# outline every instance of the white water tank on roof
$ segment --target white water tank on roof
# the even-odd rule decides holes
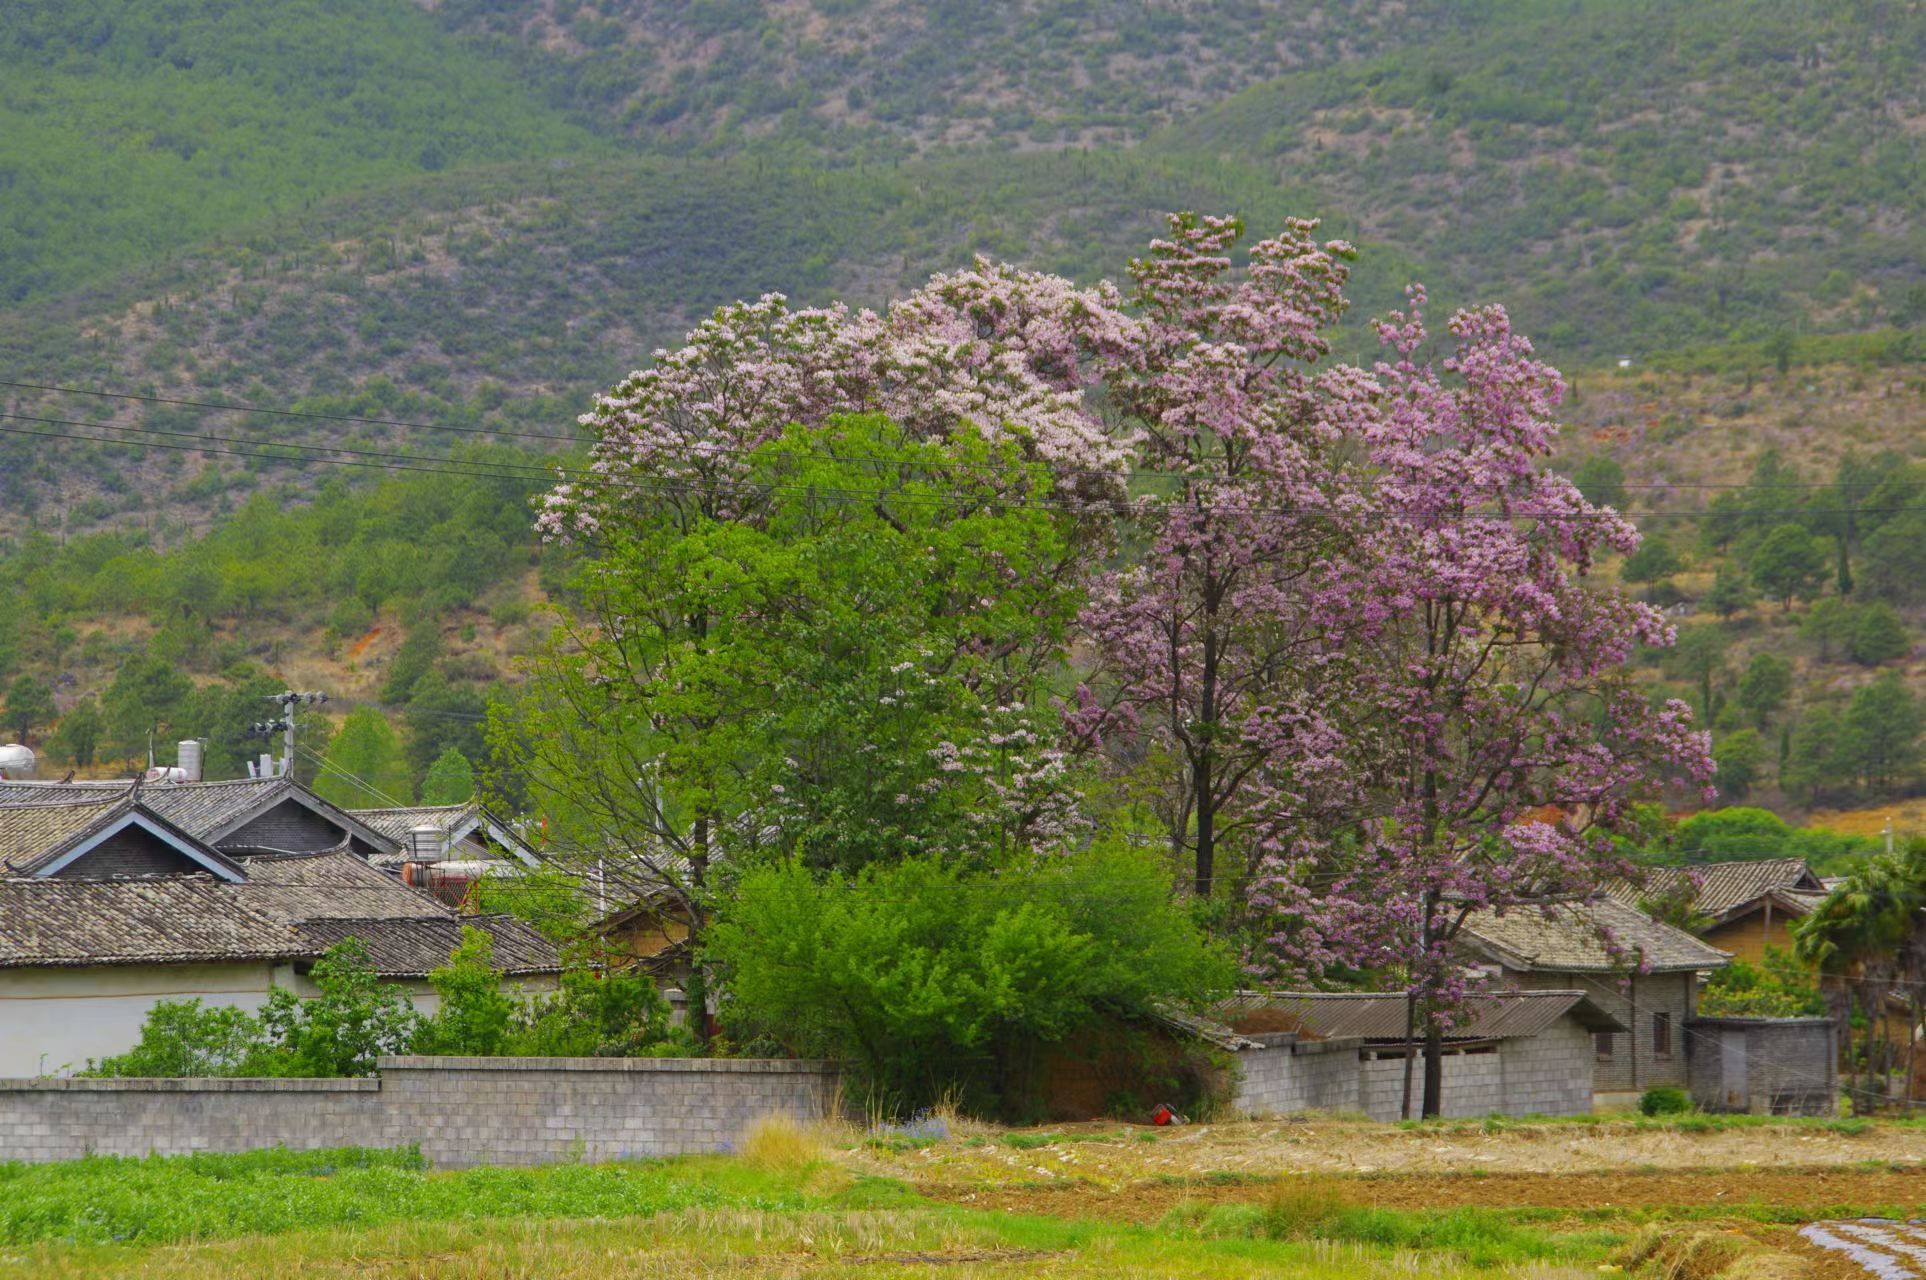
[[[37,766],[37,758],[32,748],[19,744],[0,745],[0,776],[12,779],[25,779],[34,777]]]
[[[203,770],[203,744],[196,740],[181,740],[177,747],[177,767],[185,775],[182,781],[197,782],[202,780]]]

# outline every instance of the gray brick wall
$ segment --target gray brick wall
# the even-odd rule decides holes
[[[1659,1085],[1687,1085],[1686,1027],[1695,1010],[1696,975],[1689,972],[1627,975],[1573,972],[1506,973],[1507,983],[1527,990],[1582,990],[1595,1004],[1632,1030],[1610,1035],[1610,1056],[1596,1057],[1595,1088],[1601,1092],[1639,1091]],[[1670,1023],[1670,1053],[1660,1053],[1655,1034],[1655,1014],[1665,1014]]]
[[[221,839],[218,846],[224,849],[254,848],[299,852],[317,852],[339,846],[346,832],[290,798],[282,802]]]
[[[811,1120],[834,1111],[841,1081],[830,1064],[776,1060],[411,1058],[383,1059],[379,1078],[360,1080],[0,1080],[0,1160],[49,1161],[98,1154],[138,1155],[243,1150],[283,1145],[296,1150],[349,1145],[387,1147],[418,1144],[429,1159],[443,1167],[648,1157],[728,1150],[756,1117],[777,1112]]]
[[[1443,1115],[1453,1117],[1585,1114],[1593,1108],[1593,1048],[1590,1035],[1568,1017],[1538,1036],[1509,1039],[1477,1051],[1449,1053],[1444,1060]],[[1402,1057],[1378,1056],[1355,1041],[1293,1042],[1287,1037],[1253,1037],[1282,1042],[1237,1054],[1240,1075],[1234,1105],[1250,1115],[1286,1114],[1305,1110],[1360,1111],[1379,1121],[1397,1120],[1403,1112],[1404,1064]],[[1422,1058],[1414,1066],[1414,1107],[1422,1089]]]
[[[1690,1088],[1696,1104],[1707,1111],[1764,1114],[1833,1115],[1837,1109],[1837,1063],[1836,1026],[1827,1018],[1760,1019],[1746,1018],[1702,1018],[1690,1023],[1688,1042]]]
[[[203,870],[200,866],[148,831],[137,826],[129,826],[107,838],[55,875],[59,878],[88,879],[182,873]]]

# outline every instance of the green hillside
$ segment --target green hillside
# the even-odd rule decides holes
[[[322,199],[433,171],[593,149],[595,139],[524,89],[506,67],[449,39],[418,8],[385,0],[289,0],[259,5],[220,0],[18,0],[0,9],[0,304],[20,302],[155,260],[183,246],[267,216],[298,213]]]
[[[1117,274],[1172,207],[1241,212],[1259,229],[1307,213],[1362,247],[1344,354],[1370,349],[1366,318],[1424,279],[1435,306],[1500,299],[1579,386],[1562,466],[1622,469],[1625,502],[1674,557],[1629,566],[1628,584],[1679,610],[1698,656],[1652,664],[1652,682],[1694,698],[1727,735],[1753,734],[1752,792],[1776,804],[1850,803],[1914,784],[1865,774],[1820,739],[1883,674],[1926,692],[1911,641],[1926,628],[1918,516],[1879,509],[1839,527],[1829,485],[1863,498],[1852,466],[1916,480],[1926,388],[1926,8],[1893,0],[1412,0],[1400,6],[1272,0],[1025,0],[995,7],[892,0],[310,0],[247,6],[226,0],[34,1],[0,7],[0,383],[0,534],[0,589],[28,604],[0,626],[0,677],[47,680],[64,713],[144,657],[180,666],[200,689],[239,689],[272,675],[406,708],[417,695],[391,668],[433,670],[414,741],[439,742],[434,716],[462,725],[529,638],[543,583],[524,505],[587,400],[720,302],[767,292],[873,304],[979,251],[1088,280]],[[1782,524],[1799,524],[1836,563],[1779,604],[1712,605],[1718,575],[1751,583],[1764,542]],[[1766,653],[1788,658],[1793,688],[1768,710],[1741,700],[1745,676]],[[217,411],[162,400],[265,406],[308,417]],[[1744,512],[1709,510],[1727,491],[1753,494]],[[469,554],[405,553],[426,538]]]
[[[1358,218],[1365,239],[1396,244],[1479,296],[1506,300],[1553,351],[1590,357],[1649,356],[1697,343],[1926,321],[1926,78],[1926,10],[1873,0],[1830,5],[1712,0],[1690,3],[1519,5],[1515,20],[1452,33],[1363,62],[1290,75],[1247,91],[1152,141],[1153,148],[1263,166]]]

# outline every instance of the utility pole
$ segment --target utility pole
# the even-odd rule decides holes
[[[291,772],[295,746],[296,719],[295,710],[296,706],[325,704],[328,700],[327,695],[322,692],[285,690],[281,693],[266,696],[268,700],[280,706],[283,712],[278,718],[254,723],[251,727],[254,732],[267,738],[279,731],[283,736],[284,751],[279,772],[284,777]]]

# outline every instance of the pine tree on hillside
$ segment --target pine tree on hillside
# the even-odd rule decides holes
[[[420,801],[425,805],[450,805],[467,803],[475,798],[476,784],[472,764],[458,749],[449,748],[438,757],[430,768],[422,785]]]
[[[413,802],[413,790],[397,733],[378,709],[364,705],[349,713],[327,751],[325,762],[313,786],[317,794],[343,808],[362,808],[404,806]]]

